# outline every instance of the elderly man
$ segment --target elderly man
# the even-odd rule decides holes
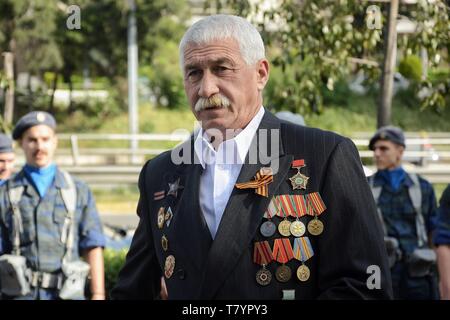
[[[96,210],[94,199],[87,185],[58,168],[53,160],[57,144],[57,137],[55,133],[56,123],[52,115],[45,112],[29,112],[18,121],[13,132],[13,138],[18,140],[27,160],[25,166],[4,185],[0,187],[0,264],[1,290],[5,299],[84,299],[84,287],[89,271],[91,276],[91,291],[93,299],[105,299],[104,287],[103,260],[102,248],[105,243],[100,220]],[[85,256],[86,263],[80,260],[79,255]]]
[[[4,134],[0,134],[0,186],[3,185],[12,174],[14,166],[15,157],[12,146],[12,141],[10,137]]]
[[[384,227],[386,245],[388,249],[395,299],[438,299],[438,290],[436,278],[436,257],[434,252],[430,247],[431,241],[430,237],[435,228],[436,212],[436,200],[433,188],[430,183],[418,175],[406,172],[401,165],[405,146],[405,138],[401,129],[393,126],[387,126],[379,129],[370,140],[369,149],[373,150],[375,162],[378,170],[369,180],[373,194],[379,209],[380,219]]]
[[[391,289],[387,259],[375,206],[355,147],[350,140],[334,134],[281,121],[263,107],[262,92],[269,78],[269,64],[264,52],[264,44],[258,31],[243,18],[226,15],[214,15],[201,20],[189,28],[180,43],[180,57],[186,93],[195,117],[201,122],[201,129],[188,141],[170,152],[164,153],[145,164],[139,177],[140,196],[138,211],[140,221],[124,266],[120,273],[118,283],[112,293],[113,299],[151,299],[161,297],[161,275],[164,279],[162,295],[172,299],[288,299],[390,298]]]

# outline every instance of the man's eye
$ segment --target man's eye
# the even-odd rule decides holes
[[[197,78],[201,74],[200,70],[191,70],[190,72],[189,70],[187,74],[188,78]]]
[[[230,69],[224,66],[217,66],[216,68],[215,66],[215,71],[218,72],[225,72],[229,70]]]

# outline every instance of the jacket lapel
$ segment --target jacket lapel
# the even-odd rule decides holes
[[[181,247],[175,252],[179,252],[184,255],[187,261],[191,261],[199,270],[201,270],[207,257],[208,252],[211,246],[212,238],[206,222],[201,211],[199,203],[199,192],[200,178],[203,170],[201,164],[193,164],[191,165],[185,165],[180,174],[181,184],[184,188],[176,212],[174,212],[174,233],[176,238],[175,245]]]
[[[255,193],[254,189],[241,190],[234,188],[221,220],[216,237],[212,244],[206,263],[200,299],[212,299],[229,274],[233,269],[244,251],[248,249],[250,244],[261,221],[263,214],[269,203],[272,197],[276,192],[288,173],[293,157],[292,155],[284,155],[282,144],[280,139],[278,144],[279,148],[277,153],[270,157],[270,163],[263,164],[259,156],[256,164],[248,163],[249,155],[247,155],[247,159],[241,170],[237,183],[246,182],[252,180],[261,167],[274,166],[277,162],[278,171],[274,175],[274,179],[269,185],[267,198],[259,195]],[[268,129],[268,141],[270,141],[271,129],[280,129],[280,122],[272,115],[267,110],[258,129]],[[255,136],[252,142],[251,151],[253,146],[259,151],[259,145]]]

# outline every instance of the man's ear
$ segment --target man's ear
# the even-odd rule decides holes
[[[268,60],[264,58],[264,59],[259,60],[256,67],[257,73],[257,90],[261,92],[264,88],[269,78],[269,64]]]

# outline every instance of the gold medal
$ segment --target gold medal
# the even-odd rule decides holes
[[[157,222],[159,230],[160,229],[162,229],[164,224],[164,219],[165,221],[164,217],[165,215],[164,211],[164,207],[161,207],[158,212]]]
[[[310,269],[304,264],[302,264],[297,270],[297,277],[300,281],[304,282],[308,280],[310,276]]]
[[[279,233],[283,236],[287,237],[291,235],[290,230],[291,222],[286,219],[285,219],[279,223],[278,228]]]
[[[305,225],[298,219],[291,223],[290,228],[290,233],[296,237],[300,237],[303,236],[306,230],[306,229]]]
[[[166,258],[165,263],[164,270],[164,274],[167,279],[171,277],[173,273],[175,266],[175,257],[172,255],[170,255]]]
[[[323,232],[324,228],[324,226],[322,222],[316,217],[308,223],[307,228],[309,233],[316,236],[321,234]]]
[[[286,265],[282,265],[278,267],[275,274],[276,278],[278,281],[283,283],[289,281],[291,278],[292,273],[290,268]]]
[[[168,240],[166,236],[164,234],[161,239],[161,244],[164,251],[167,251],[168,249]]]
[[[263,286],[267,286],[271,281],[272,279],[272,275],[270,271],[265,268],[265,266],[263,266],[263,268],[259,270],[256,274],[256,279],[257,283]]]

